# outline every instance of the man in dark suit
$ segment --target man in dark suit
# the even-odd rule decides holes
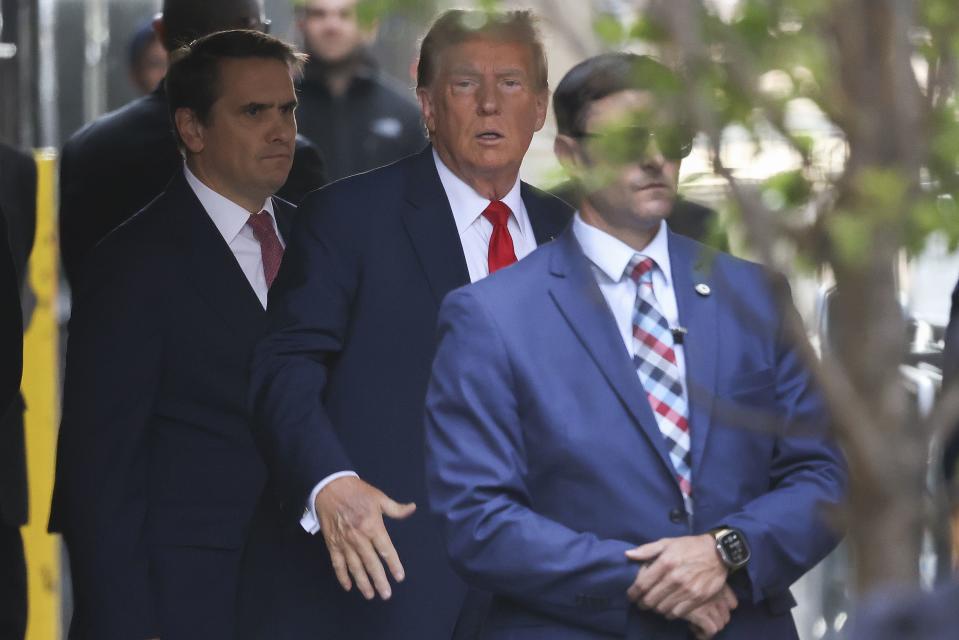
[[[179,170],[181,160],[166,108],[166,88],[162,82],[151,94],[139,98],[116,111],[105,115],[76,132],[62,149],[60,174],[60,236],[62,263],[72,287],[79,287],[77,279],[86,254],[107,234],[155,198]],[[267,22],[263,16],[262,0],[165,0],[162,15],[154,25],[168,52],[205,34],[232,28],[264,29]],[[305,194],[325,184],[325,173],[318,149],[302,137],[298,137],[293,168],[287,181],[277,195],[297,205]]]
[[[26,566],[20,529],[28,520],[28,503],[24,424],[24,406],[17,375],[16,392],[12,402],[0,401],[0,638],[22,638],[25,634],[27,610]],[[4,273],[3,295],[4,317],[2,332],[4,340],[13,340],[14,348],[4,348],[3,354],[22,354],[22,328],[26,323],[22,309],[30,305],[21,304],[19,295],[15,304],[6,270],[8,249],[14,276],[14,291],[23,292],[28,259],[33,245],[36,227],[36,165],[30,156],[0,143],[0,218],[5,224],[7,242],[0,243]],[[15,355],[5,375],[19,370],[23,360]],[[4,382],[4,394],[8,385]]]
[[[562,202],[519,181],[518,170],[533,135],[544,123],[548,101],[545,56],[528,11],[493,14],[450,11],[438,18],[423,41],[418,72],[418,95],[432,145],[420,154],[371,172],[339,181],[309,196],[301,208],[285,263],[271,297],[269,332],[255,350],[252,379],[252,400],[258,437],[277,491],[254,522],[247,548],[241,590],[243,638],[323,637],[330,640],[435,639],[452,637],[467,589],[450,570],[434,528],[414,504],[424,501],[422,406],[434,347],[434,323],[440,301],[447,292],[517,260],[561,231],[571,212]],[[469,616],[464,616],[458,633],[469,631]]]
[[[677,640],[711,638],[725,628],[723,637],[754,640],[798,638],[790,614],[789,585],[825,556],[838,541],[820,511],[841,501],[845,477],[841,456],[829,437],[825,406],[783,324],[792,310],[778,307],[769,276],[760,266],[719,253],[669,231],[664,222],[672,207],[680,162],[692,141],[671,119],[677,83],[657,61],[630,54],[606,54],[576,65],[558,86],[553,102],[559,125],[555,150],[566,168],[589,189],[571,226],[561,237],[510,269],[448,295],[440,311],[438,347],[427,398],[427,477],[431,510],[442,525],[450,561],[470,585],[494,593],[483,639],[572,640],[615,638]]]
[[[285,181],[293,160],[296,100],[292,77],[303,60],[287,44],[255,31],[228,31],[207,36],[174,53],[167,80],[170,113],[186,163],[160,196],[96,247],[71,321],[51,529],[62,531],[70,557],[76,603],[70,637],[98,639],[234,638],[236,584],[243,539],[266,477],[254,443],[246,411],[248,361],[254,341],[264,328],[267,291],[278,269],[294,206],[271,196]]]

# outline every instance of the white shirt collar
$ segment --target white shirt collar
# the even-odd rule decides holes
[[[197,178],[184,162],[184,172],[187,181],[218,230],[229,246],[246,225],[251,215],[249,211],[210,188]],[[277,228],[272,199],[268,197],[265,201],[262,209],[268,212],[273,222],[275,231]]]
[[[668,286],[671,286],[671,265],[669,256],[667,227],[665,221],[661,221],[657,232],[652,241],[641,251],[637,251],[613,236],[585,222],[577,210],[573,223],[573,231],[586,257],[613,281],[617,283],[623,276],[627,266],[634,255],[639,254],[653,259],[660,269]]]
[[[490,204],[490,200],[479,194],[470,186],[452,172],[443,162],[434,147],[433,152],[434,161],[444,190],[448,198],[458,232],[461,236],[469,228]],[[522,206],[521,183],[518,175],[516,181],[510,191],[500,200],[509,207],[515,216]],[[520,232],[523,233],[523,226],[519,225]]]

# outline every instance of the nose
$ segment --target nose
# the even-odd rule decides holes
[[[477,110],[480,115],[496,115],[500,110],[500,97],[495,87],[495,82],[492,86],[489,82],[483,82],[477,93]]]
[[[646,170],[651,170],[660,171],[665,163],[666,159],[655,137],[651,136],[644,150],[639,164]]]
[[[273,125],[269,130],[268,136],[271,143],[281,142],[282,143],[288,143],[295,138],[297,131],[295,117],[293,113],[286,114],[278,110],[277,116],[274,120]]]

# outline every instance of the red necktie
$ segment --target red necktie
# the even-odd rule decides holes
[[[492,201],[482,214],[493,226],[493,231],[490,239],[488,253],[488,270],[490,274],[517,261],[514,250],[513,242],[507,227],[507,222],[512,212],[508,206],[500,201]]]
[[[261,253],[263,268],[267,286],[271,286],[278,272],[282,259],[284,249],[278,237],[270,214],[264,210],[257,214],[249,216],[248,223],[261,247]]]

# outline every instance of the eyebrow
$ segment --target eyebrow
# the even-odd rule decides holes
[[[268,109],[275,107],[275,103],[261,103],[253,101],[240,105],[243,110],[251,108]],[[280,108],[293,107],[293,108],[297,107],[299,103],[297,99],[294,99],[279,105]]]
[[[463,65],[450,69],[450,75],[481,76],[484,74],[474,67]],[[495,76],[499,78],[509,76],[525,76],[526,72],[524,69],[516,67],[510,67],[495,71]]]

